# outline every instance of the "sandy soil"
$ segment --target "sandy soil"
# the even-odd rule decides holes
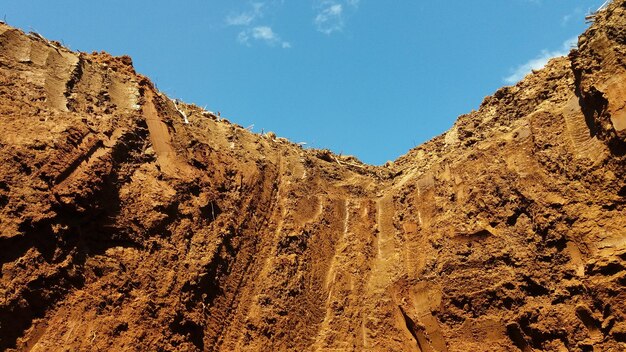
[[[626,351],[626,47],[626,1],[619,0],[598,14],[569,57],[555,59],[516,85],[503,88],[486,98],[478,110],[462,116],[448,132],[418,147],[392,163],[377,168],[327,151],[307,149],[271,134],[259,135],[192,105],[174,103],[134,70],[131,58],[70,52],[59,44],[0,23],[0,349],[26,351],[600,351]]]

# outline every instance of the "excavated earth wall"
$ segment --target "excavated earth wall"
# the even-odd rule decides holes
[[[367,166],[356,159],[316,150],[308,150],[272,134],[257,135],[192,105],[175,104],[132,68],[131,58],[71,52],[55,42],[0,23],[0,349],[25,351],[525,351],[625,351],[626,342],[626,1],[618,0],[599,13],[568,57],[554,59],[543,69],[485,99],[478,110],[460,117],[450,130],[383,167]]]

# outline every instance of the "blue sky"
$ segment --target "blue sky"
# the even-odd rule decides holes
[[[602,5],[603,0],[475,0],[469,1],[377,0],[268,0],[238,1],[228,0],[152,1],[0,0],[0,15],[11,25],[61,41],[70,48],[87,52],[104,50],[116,55],[132,55],[137,71],[150,77],[159,89],[176,98],[202,106],[246,127],[253,125],[255,131],[274,131],[277,135],[318,148],[329,148],[335,152],[357,156],[366,163],[380,164],[392,160],[451,127],[457,116],[478,108],[481,100],[501,86],[513,83],[531,68],[541,66],[549,57],[567,53],[574,38],[585,29],[584,15]]]

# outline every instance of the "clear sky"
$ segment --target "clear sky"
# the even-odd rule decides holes
[[[38,32],[48,38],[61,41],[72,49],[88,52],[104,50],[116,55],[131,55],[137,71],[148,76],[168,95],[202,106],[246,127],[253,125],[255,131],[274,131],[277,135],[318,148],[328,148],[338,153],[355,155],[365,162],[379,164],[394,159],[451,127],[457,116],[477,108],[484,97],[491,94],[500,86],[513,83],[532,67],[542,66],[547,57],[567,53],[573,39],[585,29],[584,16],[601,5],[605,0],[464,0],[441,1],[407,0],[257,0],[249,1],[215,0],[166,1],[160,0],[119,0],[101,1],[69,0],[0,0],[0,16],[13,26]]]

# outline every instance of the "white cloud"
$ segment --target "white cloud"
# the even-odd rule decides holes
[[[254,20],[254,15],[250,13],[239,13],[241,14],[233,15],[229,15],[226,19],[226,23],[231,26],[248,25]]]
[[[225,18],[226,25],[244,27],[237,35],[237,40],[241,45],[252,46],[252,41],[256,41],[263,42],[270,46],[279,46],[286,49],[291,47],[291,43],[282,40],[273,30],[270,26],[264,25],[255,25],[259,19],[263,18],[266,12],[282,4],[282,0],[271,0],[262,2],[254,2],[250,3],[250,10],[238,13],[232,13]]]
[[[579,5],[579,7],[577,7],[569,13],[561,17],[561,26],[565,27],[566,26],[570,23],[572,19],[577,20],[577,19],[581,21],[582,23],[583,15],[582,9]]]
[[[342,31],[344,27],[343,10],[342,4],[339,4],[332,1],[328,1],[323,4],[321,9],[317,15],[314,20],[317,30],[321,32],[326,34],[330,34],[334,32]]]
[[[346,16],[357,11],[360,4],[360,0],[316,0],[315,8],[317,12],[313,20],[314,25],[319,32],[329,35],[335,32],[341,32],[344,30],[346,22]]]
[[[251,40],[261,41],[270,46],[274,46],[279,45],[284,49],[291,48],[291,44],[289,42],[281,40],[280,36],[275,33],[271,27],[267,26],[256,26],[258,27],[249,28],[242,31],[238,34],[238,41],[242,44],[249,46],[251,46]]]
[[[251,3],[251,9],[237,14],[233,13],[227,16],[225,20],[227,25],[234,26],[247,26],[253,23],[257,19],[263,17],[263,11],[265,4],[261,2]]]
[[[271,27],[265,26],[260,26],[252,29],[252,34],[255,39],[264,40],[270,42],[276,41],[277,40],[277,36],[276,35],[273,31]]]
[[[542,69],[548,62],[551,58],[567,55],[573,46],[577,45],[577,37],[573,37],[565,41],[562,45],[560,49],[552,51],[546,49],[542,50],[540,55],[517,67],[510,76],[504,78],[504,82],[508,84],[515,84],[534,70]]]
[[[572,17],[572,14],[567,14],[562,17],[561,24],[562,26],[566,26],[568,24]]]
[[[240,43],[245,45],[250,46],[249,41],[250,37],[249,34],[247,30],[243,31],[242,31],[238,34],[237,39]]]

